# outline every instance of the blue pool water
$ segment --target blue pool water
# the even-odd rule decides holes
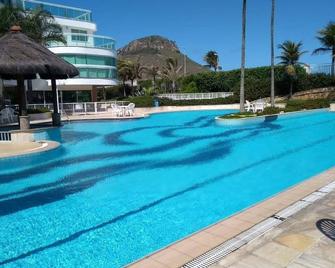
[[[267,123],[236,127],[217,126],[214,117],[225,112],[219,111],[198,111],[158,114],[145,119],[124,122],[108,121],[70,123],[59,129],[52,129],[38,134],[39,138],[52,139],[62,142],[61,148],[45,153],[0,161],[0,266],[9,267],[120,267],[256,203],[335,165],[335,113],[323,111],[283,118]]]

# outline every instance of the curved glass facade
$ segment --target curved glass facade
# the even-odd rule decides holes
[[[111,66],[115,67],[116,65],[116,59],[113,57],[101,56],[89,55],[69,54],[59,54],[63,59],[72,64],[79,64],[94,65],[98,65]]]
[[[117,75],[116,69],[110,68],[93,68],[79,67],[78,69],[80,73],[79,78],[87,78],[106,79],[116,79]]]

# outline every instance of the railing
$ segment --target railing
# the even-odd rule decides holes
[[[114,104],[116,104],[120,106],[124,106],[128,104],[129,104],[129,102],[121,101],[110,101],[106,102],[99,102],[67,103],[60,103],[59,106],[60,112],[67,115],[83,114],[94,113],[106,113],[111,111],[113,103]],[[53,104],[30,104],[29,103],[28,108],[34,109],[45,108],[50,109],[48,110],[53,111]]]
[[[69,47],[73,46],[78,47],[103,48],[101,49],[115,50],[115,40],[112,38],[104,36],[75,33],[64,33],[63,35],[66,41],[66,45],[60,42],[50,42],[47,47]]]
[[[42,1],[28,0],[24,0],[26,1],[23,1],[24,6],[23,6],[25,10],[34,10],[38,8],[41,8],[46,11],[50,12],[53,16],[63,18],[88,22],[92,22],[92,14],[90,10],[88,10],[77,8],[65,6],[64,5],[54,4]]]
[[[318,65],[313,65],[310,67],[311,73],[316,74],[320,73],[324,74],[331,75],[332,71],[332,65],[330,64],[320,64]]]
[[[0,142],[10,142],[12,140],[11,133],[9,132],[0,132]]]
[[[232,92],[214,92],[212,93],[185,93],[165,94],[161,94],[157,96],[160,98],[166,98],[174,100],[186,100],[205,99],[211,99],[222,98],[226,98],[230,96],[232,96],[235,94]]]

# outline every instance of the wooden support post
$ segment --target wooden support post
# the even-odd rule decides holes
[[[58,99],[57,88],[56,81],[55,79],[51,79],[52,92],[53,102],[53,109],[54,111],[52,115],[53,126],[60,126],[61,124],[61,120],[58,107]]]

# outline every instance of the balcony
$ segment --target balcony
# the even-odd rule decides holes
[[[65,33],[64,36],[66,40],[67,44],[63,44],[59,42],[52,42],[48,44],[48,47],[82,47],[95,48],[106,49],[114,51],[115,49],[115,40],[109,37],[95,35],[91,35],[75,33]]]
[[[89,22],[92,22],[92,14],[90,10],[81,9],[77,8],[69,7],[61,5],[32,0],[25,0],[23,3],[25,11],[26,10],[32,10],[40,8],[51,13],[54,17],[58,17],[63,18],[74,20]]]

